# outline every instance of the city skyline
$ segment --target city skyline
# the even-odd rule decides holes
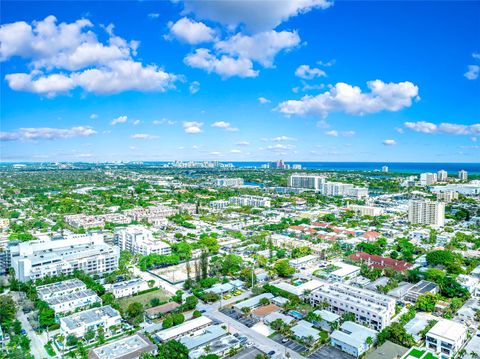
[[[56,2],[3,2],[0,31],[1,107],[0,161],[4,162],[33,161],[140,161],[211,160],[238,162],[284,160],[290,162],[478,162],[480,133],[479,82],[480,50],[477,44],[480,3],[359,3],[318,1],[297,2],[227,2],[115,2],[72,2],[67,9]]]

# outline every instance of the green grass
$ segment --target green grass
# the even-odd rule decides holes
[[[421,350],[416,349],[412,349],[408,354],[410,356],[414,356],[416,358],[421,358],[422,356],[425,352]]]
[[[162,301],[168,301],[170,297],[163,289],[157,289],[157,290],[131,297],[123,298],[119,300],[120,307],[124,310],[126,310],[128,306],[132,303],[137,302],[141,303],[145,307],[150,307],[150,300],[154,298],[158,298]]]
[[[429,352],[424,356],[424,358],[422,359],[438,359],[438,357]]]
[[[51,356],[55,356],[56,354],[55,350],[54,350],[51,342],[50,341],[44,345],[44,347],[47,353]]]

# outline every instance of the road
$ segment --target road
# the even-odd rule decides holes
[[[39,359],[44,358],[48,358],[49,356],[45,350],[44,345],[46,342],[46,339],[44,343],[41,336],[37,335],[31,326],[26,316],[22,310],[17,310],[17,319],[22,323],[22,328],[26,330],[28,336],[31,340],[31,352],[34,358]]]

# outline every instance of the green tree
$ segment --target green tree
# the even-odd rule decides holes
[[[430,293],[427,293],[419,296],[414,306],[418,309],[422,311],[429,312],[433,312],[435,309],[436,302],[438,301],[438,296],[434,294]]]
[[[138,302],[134,302],[129,304],[126,311],[126,316],[130,323],[137,324],[143,321],[144,309],[142,304]]]
[[[289,261],[286,259],[283,259],[279,260],[275,263],[274,268],[275,272],[281,277],[288,277],[292,276],[295,272],[295,270],[293,267],[289,265]]]
[[[4,330],[4,331],[8,329],[12,323],[15,318],[16,312],[16,306],[14,301],[11,296],[3,295],[4,296],[0,296],[0,324]]]
[[[188,359],[188,350],[186,346],[182,344],[175,340],[172,340],[165,343],[159,345],[158,352],[156,358],[159,359]]]

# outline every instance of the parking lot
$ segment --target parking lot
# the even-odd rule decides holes
[[[288,348],[300,354],[305,353],[303,352],[308,351],[306,347],[305,346],[294,341],[290,339],[289,338],[287,342],[282,342],[282,341],[285,337],[280,334],[278,334],[271,338],[271,339],[278,343],[279,343]]]
[[[308,358],[317,359],[333,359],[331,358],[340,359],[353,359],[354,357],[339,350],[339,349],[332,347],[328,345],[324,345],[316,351],[308,356]]]
[[[233,359],[253,359],[258,355],[260,355],[264,353],[262,352],[256,348],[252,347],[253,348],[247,348],[238,353],[232,357],[230,358]]]
[[[248,317],[244,317],[242,314],[238,314],[234,309],[222,309],[221,312],[226,315],[236,320],[246,326],[250,328],[258,322]]]

